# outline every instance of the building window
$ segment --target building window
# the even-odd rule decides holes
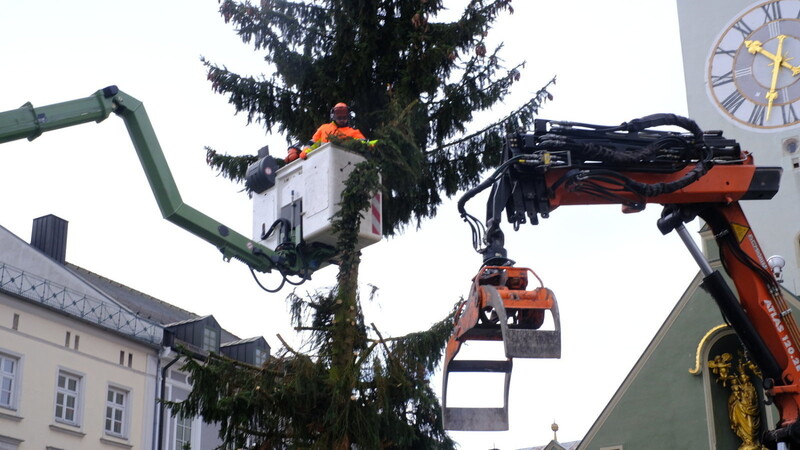
[[[266,350],[262,349],[256,349],[255,352],[255,358],[254,362],[256,366],[260,366],[264,364],[268,358],[268,354]]]
[[[55,417],[56,421],[76,426],[79,425],[80,399],[81,377],[63,371],[59,371],[58,376],[56,395]]]
[[[170,372],[170,377],[171,379],[184,384],[190,384],[189,380],[187,375],[183,374],[178,371],[174,370],[173,370],[171,371]]]
[[[24,442],[24,440],[16,438],[9,436],[0,435],[0,450],[18,450],[20,445]]]
[[[106,433],[113,436],[124,438],[127,432],[125,423],[126,421],[128,392],[121,389],[109,387],[107,394],[105,420],[105,424],[104,428]]]
[[[16,409],[16,388],[18,373],[18,359],[9,355],[0,353],[0,407],[11,409]]]
[[[185,418],[177,417],[176,420],[175,447],[176,450],[181,450],[186,448],[190,448],[191,442],[191,418]]]
[[[218,333],[216,329],[210,328],[205,328],[203,338],[203,349],[210,352],[218,350],[217,340]]]

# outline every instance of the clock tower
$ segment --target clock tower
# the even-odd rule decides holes
[[[800,294],[800,0],[753,1],[749,0],[677,0],[689,116],[707,130],[723,130],[725,136],[737,140],[744,150],[751,152],[758,166],[779,166],[783,168],[780,190],[771,202],[741,202],[766,257],[779,254],[785,263],[782,269],[783,286],[795,294]]]

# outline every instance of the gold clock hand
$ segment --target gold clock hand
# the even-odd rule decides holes
[[[783,60],[781,64],[781,66],[790,70],[791,70],[793,76],[797,76],[800,72],[800,66],[794,66],[787,61],[790,59],[794,59],[792,58],[783,58]]]
[[[747,40],[749,41],[745,41],[745,45],[748,50],[748,52],[753,54],[760,53],[770,59],[774,61],[776,59],[775,55],[768,51],[763,49],[761,41],[751,41]]]
[[[778,35],[778,43],[777,56],[772,57],[773,63],[772,78],[769,92],[765,95],[768,102],[766,114],[766,120],[769,120],[772,107],[775,99],[777,99],[777,93],[776,88],[778,75],[784,59],[782,55],[782,50],[783,42],[787,36],[785,35]]]
[[[749,52],[753,54],[759,53],[770,59],[774,61],[778,58],[775,55],[768,51],[763,49],[761,41],[745,41],[745,45]],[[800,66],[794,66],[787,61],[792,58],[782,58],[780,65],[785,68],[791,70],[793,76],[797,76],[800,72]]]

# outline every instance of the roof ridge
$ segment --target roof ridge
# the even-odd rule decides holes
[[[87,274],[98,278],[108,283],[127,290],[135,294],[182,312],[193,317],[193,318],[204,317],[194,312],[186,310],[180,307],[133,288],[114,280],[69,262],[65,262],[65,266],[71,269],[79,272],[83,272]]]

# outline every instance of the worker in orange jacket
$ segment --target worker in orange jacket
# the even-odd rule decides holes
[[[312,137],[313,143],[325,143],[330,141],[330,137],[333,136],[340,138],[365,139],[364,135],[357,129],[350,127],[351,114],[348,106],[344,103],[339,102],[331,109],[330,116],[331,122],[321,125]]]
[[[350,127],[351,115],[349,107],[344,103],[339,102],[330,110],[330,116],[331,122],[321,125],[312,137],[312,144],[314,148],[322,143],[330,142],[331,136],[341,139],[346,139],[348,138],[366,140],[365,136],[357,129]],[[287,163],[295,160],[299,158],[305,159],[306,155],[310,149],[308,147],[302,151],[296,146],[290,146],[285,160]]]

